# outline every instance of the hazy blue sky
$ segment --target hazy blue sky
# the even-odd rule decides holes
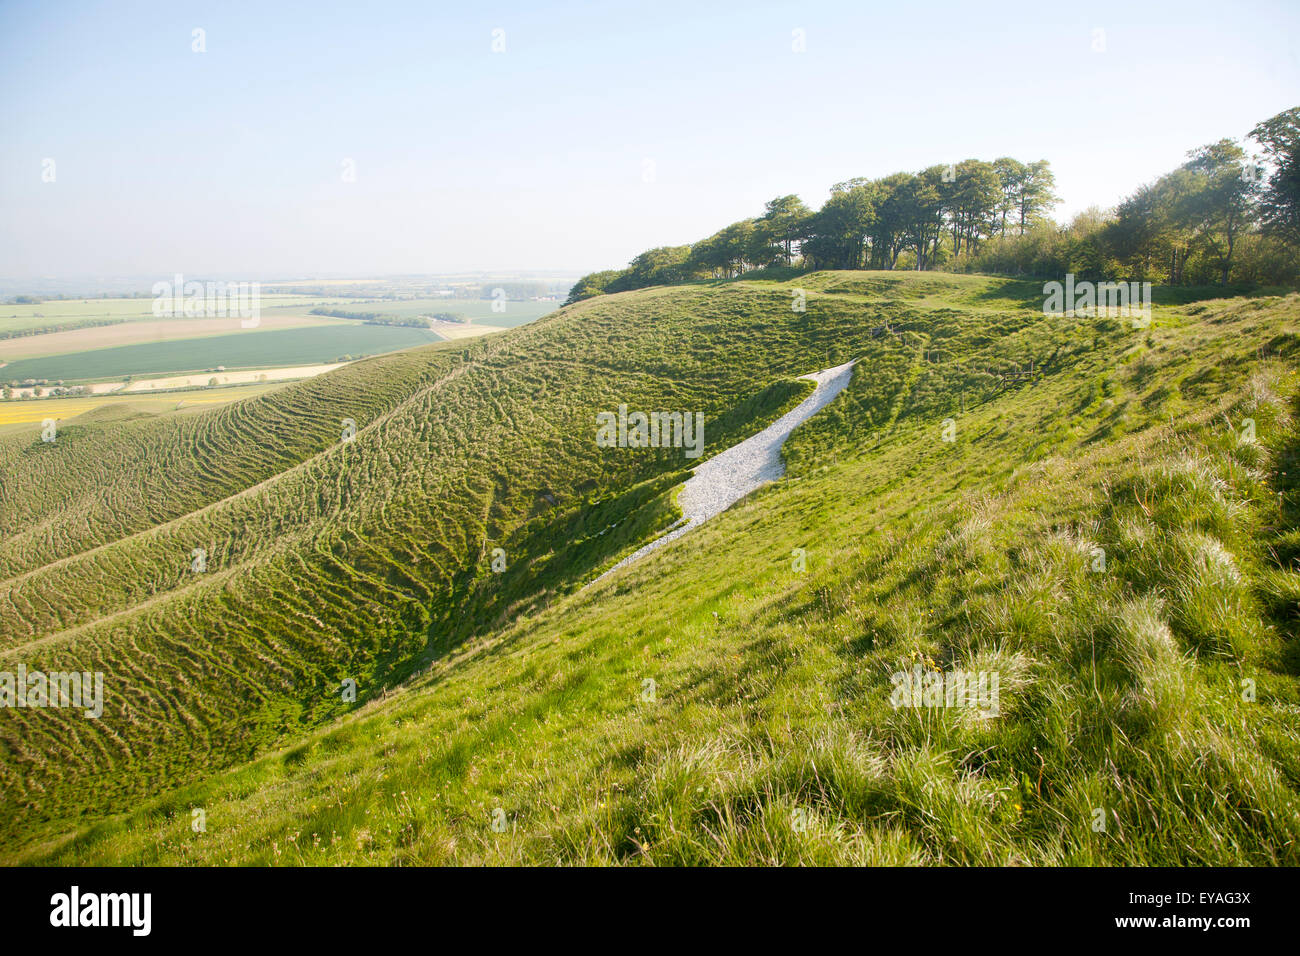
[[[1064,216],[1092,204],[1111,205],[1135,186],[1179,164],[1189,148],[1226,136],[1243,137],[1254,123],[1300,102],[1300,4],[1297,0],[1059,3],[903,2],[391,3],[18,3],[0,0],[0,276],[203,274],[246,278],[496,269],[588,269],[618,267],[647,246],[688,242],[761,210],[764,200],[791,191],[818,206],[833,182],[974,157],[1049,158],[1056,171]],[[205,30],[206,53],[192,52],[194,29]],[[505,53],[492,52],[493,29],[504,29]],[[795,29],[805,31],[806,53],[791,50]],[[45,159],[54,159],[55,182],[41,181]],[[1097,29],[1104,30],[1105,52],[1092,50]],[[344,160],[352,160],[356,181],[344,182]]]

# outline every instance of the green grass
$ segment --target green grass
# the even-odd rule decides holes
[[[364,303],[340,308],[364,312],[375,311],[387,316],[402,317],[411,317],[442,312],[459,314],[478,324],[504,327],[515,327],[526,324],[554,311],[558,307],[558,302],[505,301],[503,311],[494,311],[491,300],[446,298],[440,298]]]
[[[200,371],[223,366],[229,369],[304,365],[333,362],[343,355],[359,356],[394,351],[439,340],[430,330],[357,324],[286,330],[248,330],[227,335],[97,349],[46,357],[16,360],[0,370],[6,381],[29,379],[74,382],[118,378],[129,375],[147,375]]]
[[[1020,284],[982,278],[824,272],[780,282],[713,283],[600,297],[498,338],[388,355],[194,417],[70,426],[54,446],[0,435],[1,666],[104,669],[109,700],[100,722],[58,711],[7,711],[0,725],[0,780],[8,796],[0,830],[12,860],[63,863],[617,863],[1296,864],[1300,821],[1299,493],[1297,296],[1158,306],[1153,329],[1042,317]],[[858,357],[852,385],[787,443],[788,475],[695,532],[585,591],[578,587],[673,519],[681,456],[594,447],[594,412],[617,406],[705,410],[708,455],[755,431],[802,395],[792,377]],[[890,673],[916,665],[999,672],[1001,716],[890,707]],[[185,573],[193,542],[209,544],[209,573]],[[1033,357],[1040,374],[1016,384],[997,377]],[[361,427],[346,448],[335,440],[343,416]],[[789,312],[792,287],[808,289],[808,313]],[[344,677],[358,680],[359,705],[338,700]],[[505,575],[487,568],[496,546],[510,557]],[[206,810],[207,832],[190,829],[192,807]],[[792,570],[792,549],[807,549],[807,572]],[[943,419],[956,420],[956,442],[939,440]]]

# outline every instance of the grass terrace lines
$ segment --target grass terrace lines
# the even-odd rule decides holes
[[[0,725],[1,832],[11,858],[67,862],[499,862],[1296,863],[1299,762],[1296,660],[1297,297],[1154,305],[1152,328],[1136,331],[1114,320],[1046,318],[1020,283],[987,278],[822,272],[799,277],[808,311],[790,312],[790,282],[736,281],[599,296],[513,332],[377,357],[255,398],[189,414],[64,422],[50,444],[37,429],[0,432],[0,669],[104,673],[104,714],[93,722],[65,709],[7,710]],[[681,519],[675,493],[688,476],[680,448],[597,449],[594,413],[616,407],[699,410],[709,425],[704,459],[761,431],[807,397],[797,375],[858,359],[850,384],[784,442],[788,481],[765,486],[679,541],[579,594],[579,588]],[[891,677],[922,660],[947,673],[998,674],[998,716],[958,707],[890,707]],[[1034,358],[1036,375],[1007,390],[999,376]],[[200,839],[187,826],[191,806],[206,807],[208,827]],[[355,438],[340,442],[340,420],[356,422]],[[511,827],[492,831],[496,807]]]

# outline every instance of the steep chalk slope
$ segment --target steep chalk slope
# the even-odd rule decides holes
[[[418,665],[553,592],[571,589],[675,519],[669,495],[682,461],[679,449],[600,449],[594,443],[594,414],[627,403],[646,409],[694,409],[710,421],[709,439],[726,448],[762,427],[799,396],[792,378],[814,362],[838,365],[867,345],[862,303],[827,297],[802,315],[789,312],[784,288],[725,287],[658,290],[572,308],[539,323],[454,350],[436,346],[358,363],[293,390],[173,422],[146,419],[69,427],[50,445],[34,434],[2,445],[9,576],[0,583],[0,671],[87,672],[104,674],[104,714],[92,721],[69,709],[7,709],[0,725],[0,781],[7,795],[0,835],[11,841],[62,828],[66,819],[111,811],[289,740],[375,697]],[[506,552],[507,571],[493,574],[490,558],[498,546]],[[341,692],[355,681],[356,701]]]
[[[1297,299],[1240,300],[1158,310],[1154,328],[1047,318],[1000,279],[828,274],[802,277],[810,315],[790,315],[788,286],[758,282],[644,291],[573,309],[473,356],[455,378],[417,394],[304,468],[316,481],[267,500],[267,515],[310,492],[321,512],[279,550],[253,549],[225,579],[167,588],[70,638],[56,632],[18,641],[6,661],[112,659],[117,694],[99,723],[57,711],[5,713],[3,769],[10,853],[69,862],[536,862],[1295,863],[1300,775],[1298,613]],[[711,454],[762,430],[806,394],[792,376],[858,359],[850,385],[785,441],[789,480],[773,481],[675,543],[577,595],[570,593],[677,520],[671,493],[686,477],[679,449],[597,449],[593,413],[618,406],[706,411]],[[962,708],[891,707],[896,673],[998,672],[1002,701],[993,720]],[[141,546],[99,566],[106,579],[128,581],[152,559]],[[338,702],[338,680],[360,672],[358,706]],[[207,809],[207,832],[189,830],[190,807]],[[99,820],[76,841],[35,844]],[[497,808],[512,822],[506,835],[490,827]],[[489,554],[500,546],[507,570],[493,574]],[[1007,376],[1034,361],[1034,377]]]
[[[769,482],[779,479],[785,471],[779,452],[792,431],[831,402],[850,381],[854,361],[798,378],[815,382],[814,392],[800,404],[763,430],[716,455],[695,469],[680,491],[677,502],[682,511],[682,519],[669,531],[622,560],[598,579],[602,579],[687,533]]]

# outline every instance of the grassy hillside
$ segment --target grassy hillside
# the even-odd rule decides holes
[[[1,436],[0,667],[104,670],[107,702],[98,722],[59,710],[9,710],[0,724],[0,776],[6,797],[0,833],[15,858],[56,862],[847,862],[1296,863],[1300,828],[1300,659],[1295,636],[1300,609],[1298,297],[1159,305],[1154,327],[1044,317],[1033,285],[976,277],[822,272],[787,282],[739,281],[645,290],[590,300],[492,340],[385,355],[256,399],[174,420],[115,421],[67,428],[53,445]],[[702,528],[585,591],[577,588],[677,516],[671,495],[687,464],[677,452],[595,448],[594,413],[618,407],[705,412],[707,456],[759,429],[806,392],[793,376],[859,358],[852,385],[786,444],[789,475]],[[988,720],[961,709],[891,708],[891,673],[914,667],[999,672],[1001,714]],[[790,311],[793,286],[808,290],[807,313]],[[209,570],[189,572],[191,548],[203,546]],[[357,704],[339,699],[345,678],[358,681]],[[505,574],[488,569],[493,547],[507,553]],[[356,438],[338,441],[340,418],[356,420]],[[193,807],[206,810],[206,832],[190,829]]]
[[[494,311],[494,302],[488,299],[438,298],[387,301],[351,306],[356,310],[377,312],[384,316],[399,318],[409,318],[440,313],[452,313],[460,315],[473,322],[497,327],[514,327],[528,323],[555,310],[558,304],[553,301],[505,301],[499,311]]]

